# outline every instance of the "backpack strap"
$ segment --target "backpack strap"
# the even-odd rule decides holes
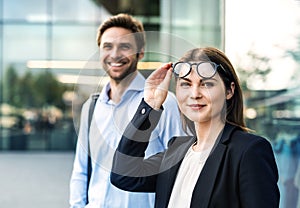
[[[97,94],[92,94],[91,99],[90,106],[89,106],[88,123],[88,136],[87,140],[88,146],[87,144],[88,152],[87,172],[86,197],[86,203],[87,205],[89,201],[88,198],[88,194],[89,186],[92,170],[91,156],[89,155],[91,154],[90,149],[89,135],[90,131],[90,127],[93,115],[96,102],[99,96],[99,93],[95,93]]]

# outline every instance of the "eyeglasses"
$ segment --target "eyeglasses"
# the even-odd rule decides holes
[[[190,74],[193,65],[196,65],[196,70],[199,76],[203,78],[207,78],[208,79],[213,77],[216,73],[219,66],[225,71],[221,64],[217,65],[216,63],[212,62],[202,62],[196,63],[182,62],[178,62],[174,64],[172,64],[173,70],[174,73],[176,77],[183,78]]]

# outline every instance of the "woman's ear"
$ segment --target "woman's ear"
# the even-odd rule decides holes
[[[235,85],[234,82],[231,82],[230,87],[230,89],[227,89],[226,95],[226,99],[228,100],[231,99],[234,94],[235,89]]]

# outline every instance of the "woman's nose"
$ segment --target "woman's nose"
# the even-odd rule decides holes
[[[193,86],[191,89],[191,97],[194,99],[198,99],[202,97],[202,95],[201,90],[199,86]]]

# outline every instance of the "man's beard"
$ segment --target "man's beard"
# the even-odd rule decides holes
[[[109,69],[107,70],[106,71],[110,78],[114,80],[119,83],[120,82],[126,78],[128,76],[133,73],[137,70],[137,60],[135,60],[128,68],[119,75],[117,76],[115,76],[111,74]]]

